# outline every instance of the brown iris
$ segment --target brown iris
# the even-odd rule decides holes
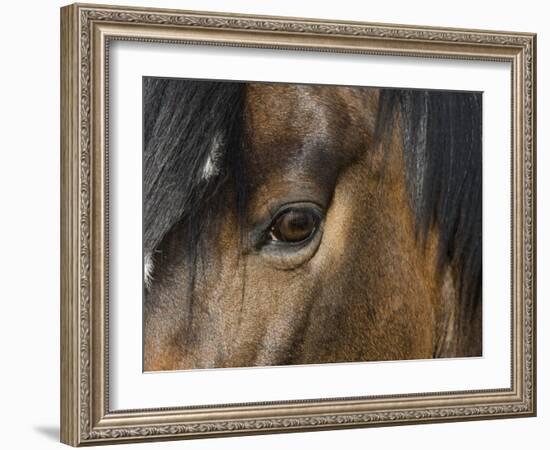
[[[272,240],[290,243],[296,243],[304,241],[310,237],[315,231],[317,226],[318,218],[316,214],[306,209],[290,209],[279,215],[275,221],[270,231],[270,236]]]

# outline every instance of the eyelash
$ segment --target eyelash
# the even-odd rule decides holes
[[[270,223],[265,234],[265,243],[270,244],[275,244],[289,246],[295,246],[302,245],[312,239],[318,231],[320,223],[322,220],[321,214],[317,211],[310,207],[306,208],[302,207],[288,207],[277,213]],[[311,230],[307,236],[303,239],[294,241],[281,239],[277,238],[275,234],[275,228],[280,220],[287,214],[296,213],[304,213],[304,212],[311,215],[313,221]]]

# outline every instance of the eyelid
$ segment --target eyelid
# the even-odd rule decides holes
[[[325,216],[325,211],[323,206],[316,202],[308,200],[298,200],[296,201],[288,201],[284,203],[278,203],[277,207],[267,210],[264,219],[253,224],[249,235],[247,249],[259,251],[263,248],[268,246],[275,247],[278,241],[271,241],[268,237],[273,224],[282,213],[290,209],[307,209],[313,211],[317,216],[319,220],[319,224],[318,228],[322,228],[322,223]],[[312,235],[319,234],[317,232]],[[298,246],[302,244],[298,242]]]
[[[311,240],[318,232],[324,217],[324,213],[318,205],[310,203],[292,203],[280,207],[272,218],[264,232],[264,238],[261,246],[270,245],[278,245],[288,247],[299,247],[304,245]],[[272,229],[281,216],[291,211],[307,211],[312,213],[316,218],[316,222],[315,227],[305,240],[293,242],[271,239]]]
[[[292,206],[285,209],[279,210],[279,212],[275,215],[270,224],[267,231],[271,241],[284,243],[285,245],[300,244],[306,242],[317,230],[322,217],[319,213],[312,208],[298,207],[292,207]],[[315,218],[314,227],[306,238],[302,240],[298,241],[287,241],[280,239],[272,239],[273,234],[273,230],[281,217],[292,212],[304,212],[311,213]]]
[[[311,210],[315,212],[320,218],[324,217],[324,210],[322,206],[314,202],[308,201],[292,201],[294,202],[289,202],[278,205],[277,208],[271,209],[269,212],[271,218],[270,218],[269,222],[272,223],[279,217],[284,213],[290,210]]]
[[[316,205],[309,203],[302,203],[298,204],[288,204],[278,209],[276,214],[272,218],[270,222],[261,230],[261,234],[257,234],[258,240],[255,247],[257,256],[260,258],[258,262],[265,263],[274,268],[281,270],[293,270],[297,269],[312,259],[315,255],[320,247],[324,229],[325,212]],[[268,234],[274,222],[283,213],[294,208],[299,209],[306,209],[311,212],[317,217],[316,226],[306,239],[297,242],[276,241],[270,240]]]

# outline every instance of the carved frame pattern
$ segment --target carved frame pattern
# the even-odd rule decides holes
[[[155,438],[176,438],[322,429],[406,423],[416,423],[535,415],[536,410],[535,323],[535,219],[535,80],[536,35],[531,34],[356,23],[341,23],[303,19],[265,17],[84,5],[70,5],[62,10],[62,212],[62,442],[75,445],[122,442]],[[335,412],[346,399],[340,399],[331,411],[330,401],[320,402],[321,409],[315,409],[315,402],[296,402],[304,407],[301,414],[286,415],[269,403],[256,404],[266,409],[266,416],[255,414],[245,417],[194,420],[186,418],[186,409],[150,411],[150,419],[142,420],[149,411],[111,412],[108,407],[107,334],[95,331],[107,321],[108,305],[100,293],[108,281],[95,255],[104,256],[104,242],[98,242],[97,224],[106,220],[104,211],[97,216],[98,181],[98,169],[92,153],[105,148],[94,142],[98,120],[105,121],[93,99],[101,85],[97,78],[98,55],[106,62],[110,39],[135,39],[145,41],[194,42],[193,29],[201,30],[199,41],[206,44],[382,54],[511,61],[513,66],[513,164],[515,168],[513,221],[517,229],[513,237],[516,303],[513,307],[513,334],[512,389],[478,392],[411,395],[411,399],[420,400],[418,407],[408,407],[402,402],[410,396],[401,396],[383,399],[382,408],[374,406],[358,413]],[[184,38],[150,35],[143,31],[147,26],[176,35],[183,29],[187,34]],[[334,44],[315,45],[315,37],[334,38]],[[102,24],[119,27],[116,35],[100,30]],[[208,40],[208,32],[222,29],[223,37]],[[267,34],[268,40],[253,40]],[[107,208],[107,198],[98,206]],[[96,269],[104,278],[98,281]],[[211,407],[214,413],[224,407]]]

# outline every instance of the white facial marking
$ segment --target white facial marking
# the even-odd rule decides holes
[[[209,179],[217,173],[217,168],[213,160],[212,155],[209,155],[209,156],[203,168],[202,177],[205,180]]]
[[[203,167],[202,174],[202,179],[207,180],[214,176],[218,174],[219,168],[220,149],[223,143],[223,137],[218,133],[214,138],[212,142],[212,146],[207,160]]]
[[[153,279],[154,262],[153,257],[151,253],[145,255],[144,260],[144,282],[146,289],[150,289],[151,285],[152,285]]]

